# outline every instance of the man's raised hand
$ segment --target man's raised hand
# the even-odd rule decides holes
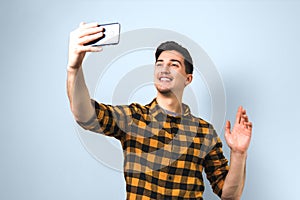
[[[226,121],[225,133],[225,137],[226,141],[232,152],[239,153],[246,153],[250,143],[252,132],[252,122],[250,122],[246,113],[246,109],[245,111],[241,105],[238,109],[236,116],[236,121],[231,131],[231,126],[230,121]]]
[[[85,46],[83,45],[87,43],[97,39],[103,36],[103,28],[99,27],[97,22],[89,23],[87,23],[81,22],[78,28],[73,31],[70,33],[69,42],[68,64],[68,68],[73,68],[78,69],[81,65],[85,56],[86,52],[98,52],[102,50],[102,47]]]

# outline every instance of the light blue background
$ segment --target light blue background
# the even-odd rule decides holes
[[[82,145],[76,133],[65,90],[68,38],[69,34],[81,21],[118,22],[122,23],[122,32],[142,28],[160,28],[172,30],[185,35],[199,44],[208,54],[215,64],[223,80],[227,98],[227,119],[233,120],[237,106],[242,104],[248,109],[250,117],[254,124],[253,139],[249,152],[247,164],[247,178],[243,198],[247,200],[266,200],[297,199],[300,158],[298,151],[300,143],[299,129],[300,97],[299,92],[300,76],[300,3],[296,1],[195,1],[124,1],[68,0],[64,1],[36,0],[19,1],[13,0],[0,2],[0,45],[1,66],[0,71],[0,89],[1,93],[0,108],[1,137],[0,142],[0,199],[7,200],[28,199],[32,200],[49,199],[71,199],[75,200],[88,199],[124,199],[125,191],[123,177],[121,173],[106,167],[93,158]],[[214,199],[208,190],[206,194],[207,199]],[[225,146],[226,156],[229,150]]]

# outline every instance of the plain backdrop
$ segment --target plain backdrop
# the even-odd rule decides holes
[[[125,199],[125,183],[122,173],[106,166],[91,156],[79,139],[68,103],[65,86],[68,42],[69,32],[76,28],[81,21],[120,22],[122,26],[122,32],[145,28],[155,28],[172,30],[184,35],[191,39],[204,49],[215,65],[223,81],[226,94],[226,119],[234,120],[236,110],[239,105],[245,106],[254,124],[253,139],[249,150],[247,164],[247,178],[242,200],[265,200],[298,199],[299,173],[300,158],[298,151],[300,143],[299,122],[300,49],[300,2],[283,0],[271,1],[232,0],[226,1],[166,0],[162,1],[130,0],[126,1],[116,0],[25,0],[11,0],[0,2],[0,62],[0,89],[1,93],[0,104],[0,199],[7,200],[26,199],[30,200],[51,199],[93,200],[100,199]],[[217,199],[206,184],[205,199]],[[229,151],[225,144],[224,151],[229,157]],[[223,140],[223,130],[218,133]]]

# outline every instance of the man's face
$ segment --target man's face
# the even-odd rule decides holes
[[[167,94],[171,92],[175,94],[182,94],[183,91],[186,85],[190,83],[192,79],[192,74],[188,74],[185,72],[184,57],[179,52],[172,50],[170,51],[163,51],[158,58],[155,64],[155,66],[154,79],[156,88],[159,92],[163,94]]]

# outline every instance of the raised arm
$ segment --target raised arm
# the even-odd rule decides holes
[[[239,200],[242,194],[243,189],[244,185],[245,177],[246,162],[247,152],[250,142],[252,133],[252,124],[249,120],[245,110],[240,106],[237,112],[236,116],[236,120],[233,128],[231,131],[231,126],[229,121],[226,122],[225,134],[225,138],[227,143],[231,150],[230,163],[230,168],[225,180],[222,192],[222,200]]]
[[[67,92],[70,103],[71,110],[73,114],[76,121],[85,122],[92,118],[95,112],[93,107],[91,103],[89,92],[85,83],[84,77],[82,69],[82,63],[86,52],[97,52],[102,50],[102,48],[98,47],[84,46],[84,44],[99,38],[103,36],[103,28],[98,27],[98,23],[88,23],[88,24],[81,22],[79,27],[70,33],[69,44],[68,60],[67,73]]]

